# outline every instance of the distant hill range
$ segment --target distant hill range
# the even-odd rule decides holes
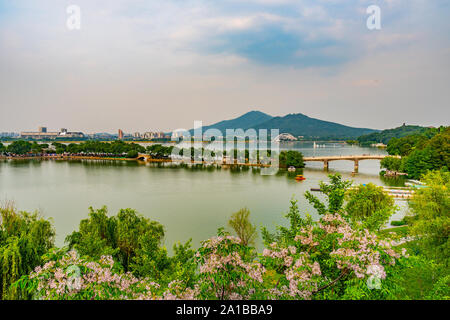
[[[332,122],[311,118],[301,113],[291,114],[281,117],[274,117],[259,111],[251,111],[239,117],[234,119],[222,121],[208,126],[203,126],[203,132],[211,128],[219,129],[225,135],[226,129],[242,129],[246,130],[252,128],[257,130],[262,129],[279,129],[279,133],[289,133],[296,137],[301,136],[307,139],[349,139],[356,138],[362,135],[377,132],[378,130],[363,128],[356,128]],[[193,134],[193,130],[189,131]]]
[[[258,111],[251,111],[239,117],[234,119],[221,121],[211,125],[207,126],[203,126],[203,132],[207,131],[206,130],[214,128],[220,130],[225,136],[226,129],[240,129],[238,128],[244,129],[253,128],[257,125],[264,123],[269,120],[273,118],[273,117],[265,113]]]
[[[358,142],[362,145],[369,145],[375,143],[382,143],[386,144],[393,138],[400,138],[411,135],[416,135],[414,134],[421,135],[429,128],[420,126],[412,125],[405,125],[405,124],[399,127],[391,129],[387,129],[380,132],[375,132],[358,137]]]

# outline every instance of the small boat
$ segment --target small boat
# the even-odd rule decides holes
[[[307,179],[302,175],[298,175],[294,178],[298,181],[302,181]]]

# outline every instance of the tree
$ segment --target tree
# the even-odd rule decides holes
[[[320,192],[326,196],[327,200],[327,204],[322,203],[318,198],[308,191],[305,192],[305,196],[307,200],[311,203],[321,216],[322,215],[328,213],[336,213],[342,210],[344,202],[346,190],[352,185],[352,181],[343,181],[341,176],[338,172],[337,174],[331,174],[328,176],[330,180],[329,184],[323,183],[325,182],[320,182]]]
[[[427,187],[418,189],[411,200],[410,205],[412,210],[410,219],[412,224],[411,233],[418,237],[418,243],[420,248],[424,255],[437,261],[442,261],[448,267],[450,245],[448,240],[450,227],[450,173],[443,171],[434,171],[426,174],[423,179]]]
[[[48,148],[48,146],[47,144],[43,145],[45,144],[40,144],[34,141],[31,146],[31,152],[34,153],[42,153],[44,149],[47,145]]]
[[[262,263],[267,271],[265,277],[272,286],[265,298],[280,299],[381,299],[392,298],[396,289],[391,287],[391,279],[392,268],[389,264],[394,262],[401,257],[394,249],[390,241],[380,240],[373,232],[356,228],[350,223],[348,215],[342,213],[324,213],[318,221],[314,221],[307,214],[305,219],[300,215],[296,201],[293,200],[287,217],[291,223],[286,227],[278,227],[278,233],[274,234],[263,232],[263,236],[266,247],[263,252]],[[379,281],[383,280],[383,290],[370,290],[366,284],[369,277],[376,277]]]
[[[422,150],[416,150],[409,155],[409,156],[404,158],[402,165],[409,178],[419,179],[426,173],[431,170],[440,169],[440,164],[434,159],[433,152],[434,151],[429,148]]]
[[[7,152],[20,155],[26,154],[30,152],[32,147],[32,144],[29,142],[21,140],[19,140],[11,143],[7,148]]]
[[[388,222],[391,215],[395,212],[396,208],[394,205],[394,199],[386,193],[384,191],[382,187],[379,187],[371,183],[364,185],[360,185],[354,189],[349,190],[346,195],[347,201],[345,209],[350,218],[354,224],[360,224],[362,228],[366,228],[372,231],[377,231]]]
[[[0,141],[0,154],[5,153],[6,152],[6,148]]]
[[[32,214],[25,212],[18,212],[12,205],[8,205],[0,209],[0,300],[7,299],[29,298],[26,293],[19,288],[10,288],[10,285],[16,281],[22,276],[29,274],[36,266],[40,265],[42,261],[41,257],[54,245],[54,240],[55,232],[50,221],[44,219],[36,213]]]
[[[402,156],[401,164],[396,160],[385,158],[381,163],[382,167],[388,168],[396,168],[407,173],[409,178],[420,179],[422,175],[431,170],[448,169],[450,166],[450,127],[441,127],[439,128],[429,128],[421,133],[404,137],[398,139],[394,138],[389,141],[387,149],[388,153]]]
[[[255,245],[255,240],[257,236],[257,231],[255,226],[251,223],[249,218],[250,212],[247,208],[244,208],[232,214],[231,218],[229,219],[228,224],[235,232],[240,239],[242,240],[242,244],[247,246],[248,245]]]
[[[383,168],[387,169],[387,170],[399,172],[402,171],[402,160],[401,158],[393,157],[384,157],[380,162],[380,167]]]
[[[57,142],[53,142],[52,144],[55,149],[55,151],[57,154],[61,154],[67,151],[68,146],[67,146],[64,144],[59,143]]]
[[[128,151],[128,152],[126,157],[131,159],[132,158],[137,158],[139,154],[136,150],[132,150]]]
[[[292,166],[298,168],[302,168],[305,166],[303,161],[303,157],[302,153],[294,150],[291,150],[287,151],[281,151],[279,157],[279,162],[281,167],[288,167]]]
[[[164,229],[162,225],[157,222],[144,217],[131,209],[121,209],[116,216],[108,217],[107,212],[107,207],[97,210],[90,208],[89,218],[85,219],[80,222],[79,231],[74,232],[65,239],[68,244],[70,249],[76,249],[80,254],[89,256],[94,259],[98,259],[103,255],[112,255],[116,261],[118,261],[125,271],[131,271],[138,275],[147,275],[158,278],[168,265],[167,250],[161,246],[164,235]]]

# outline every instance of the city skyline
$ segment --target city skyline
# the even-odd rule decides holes
[[[275,116],[297,113],[350,126],[383,129],[396,127],[404,123],[431,126],[448,125],[444,121],[450,118],[450,73],[450,23],[447,18],[450,9],[448,1],[358,1],[229,0],[209,2],[201,0],[173,1],[102,1],[94,3],[84,0],[73,1],[81,10],[81,30],[69,30],[66,25],[69,15],[66,10],[69,4],[44,1],[0,2],[0,131],[9,132],[34,128],[42,124],[52,128],[67,127],[86,132],[115,132],[119,127],[126,132],[145,131],[151,128],[166,132],[179,128],[191,128],[195,119],[207,124],[236,117],[253,109]],[[368,30],[366,8],[375,2],[381,8],[381,30]]]
[[[128,130],[123,129],[122,127],[113,129],[109,131],[105,131],[97,130],[94,128],[88,131],[82,132],[86,135],[99,134],[107,133],[113,135],[119,135],[118,131],[123,133],[125,135],[134,135],[138,133],[144,136],[145,134],[154,133],[169,133],[173,131],[177,131],[192,130],[194,123],[191,127],[181,128],[175,128],[167,130],[163,130],[152,128],[147,128],[140,130],[135,128],[131,128]],[[407,125],[416,125],[424,127],[434,127],[445,126],[444,122],[443,124],[437,126],[420,124],[402,122],[396,127]],[[14,133],[19,134],[21,133],[32,132],[32,130],[24,129],[23,128],[16,131],[5,131],[0,129],[0,133]],[[202,123],[203,127],[207,127],[211,125],[216,124],[224,120],[234,120],[232,119],[219,119],[211,123]],[[47,130],[49,127],[45,125],[39,125],[34,128],[37,128],[39,132],[41,128],[45,128]],[[384,128],[380,129],[374,129],[379,131],[392,128]],[[61,132],[68,129],[59,129]],[[61,128],[61,126],[53,128]],[[242,129],[240,128],[234,128],[237,129]],[[254,109],[250,111],[255,111]]]

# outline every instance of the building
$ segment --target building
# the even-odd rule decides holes
[[[155,138],[158,139],[163,139],[165,138],[165,134],[162,132],[156,132],[155,134]]]
[[[380,143],[375,144],[371,144],[371,147],[384,148],[385,148],[388,146],[386,145],[385,144],[380,142]]]
[[[20,134],[20,138],[27,139],[46,139],[67,138],[84,138],[84,134],[81,132],[70,132],[66,129],[62,129],[58,132],[48,132],[46,127],[39,127],[37,132],[21,132]]]
[[[124,138],[124,134],[122,130],[120,128],[118,131],[118,139],[121,140]]]
[[[19,134],[12,132],[1,132],[0,135],[0,137],[5,138],[14,138],[20,136]]]
[[[274,140],[275,142],[290,141],[297,141],[298,139],[292,135],[288,133],[280,133]]]

